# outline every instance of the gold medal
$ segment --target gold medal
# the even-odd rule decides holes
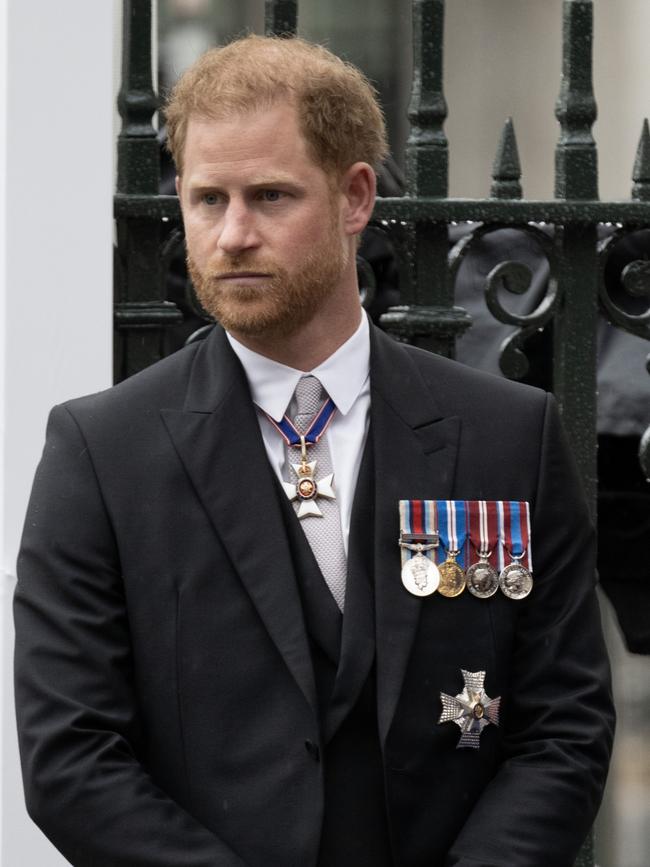
[[[466,584],[465,574],[463,570],[456,561],[459,552],[450,550],[447,554],[447,558],[438,568],[440,576],[440,582],[438,588],[438,592],[447,597],[452,598],[461,594],[465,588]]]

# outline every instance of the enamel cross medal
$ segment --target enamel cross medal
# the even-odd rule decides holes
[[[297,483],[281,482],[286,494],[291,501],[299,499],[300,503],[297,514],[299,519],[310,515],[322,517],[322,513],[315,501],[320,496],[330,499],[335,499],[335,493],[332,486],[333,482],[333,473],[318,481],[314,478],[317,464],[316,460],[307,462],[307,443],[304,435],[300,435],[301,457],[301,463],[291,465],[297,477]]]
[[[329,397],[311,422],[307,431],[303,435],[299,432],[286,414],[279,423],[267,414],[269,420],[282,436],[289,447],[300,447],[301,455],[300,463],[291,465],[296,477],[296,483],[282,482],[283,488],[290,501],[299,500],[297,515],[299,519],[309,516],[324,517],[317,503],[318,496],[328,499],[337,499],[333,487],[333,472],[319,480],[315,479],[317,460],[308,461],[307,447],[318,442],[325,432],[336,411],[335,403]]]

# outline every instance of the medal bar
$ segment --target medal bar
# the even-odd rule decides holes
[[[509,599],[520,600],[528,596],[533,588],[530,513],[529,503],[525,501],[399,500],[400,534],[398,542],[401,551],[402,583],[409,592],[417,596],[428,596],[437,591],[448,598],[459,596],[467,586],[469,593],[478,599],[489,599],[499,590]]]

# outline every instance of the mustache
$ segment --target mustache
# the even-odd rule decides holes
[[[213,280],[221,278],[225,276],[231,277],[239,275],[254,275],[277,276],[281,270],[275,262],[244,257],[239,257],[227,260],[222,259],[208,263],[203,273],[204,278]]]

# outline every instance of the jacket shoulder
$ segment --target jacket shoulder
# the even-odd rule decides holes
[[[397,342],[383,332],[376,337],[378,350],[385,355],[390,367],[396,367],[402,371],[415,370],[431,393],[438,396],[443,393],[448,410],[454,410],[454,404],[464,409],[474,404],[479,407],[491,406],[495,408],[514,406],[520,411],[538,409],[546,405],[548,394],[541,389],[473,368],[465,364],[407,344]]]
[[[101,391],[66,401],[63,405],[74,417],[115,412],[181,407],[194,363],[203,341],[197,342],[184,347],[117,384]]]

